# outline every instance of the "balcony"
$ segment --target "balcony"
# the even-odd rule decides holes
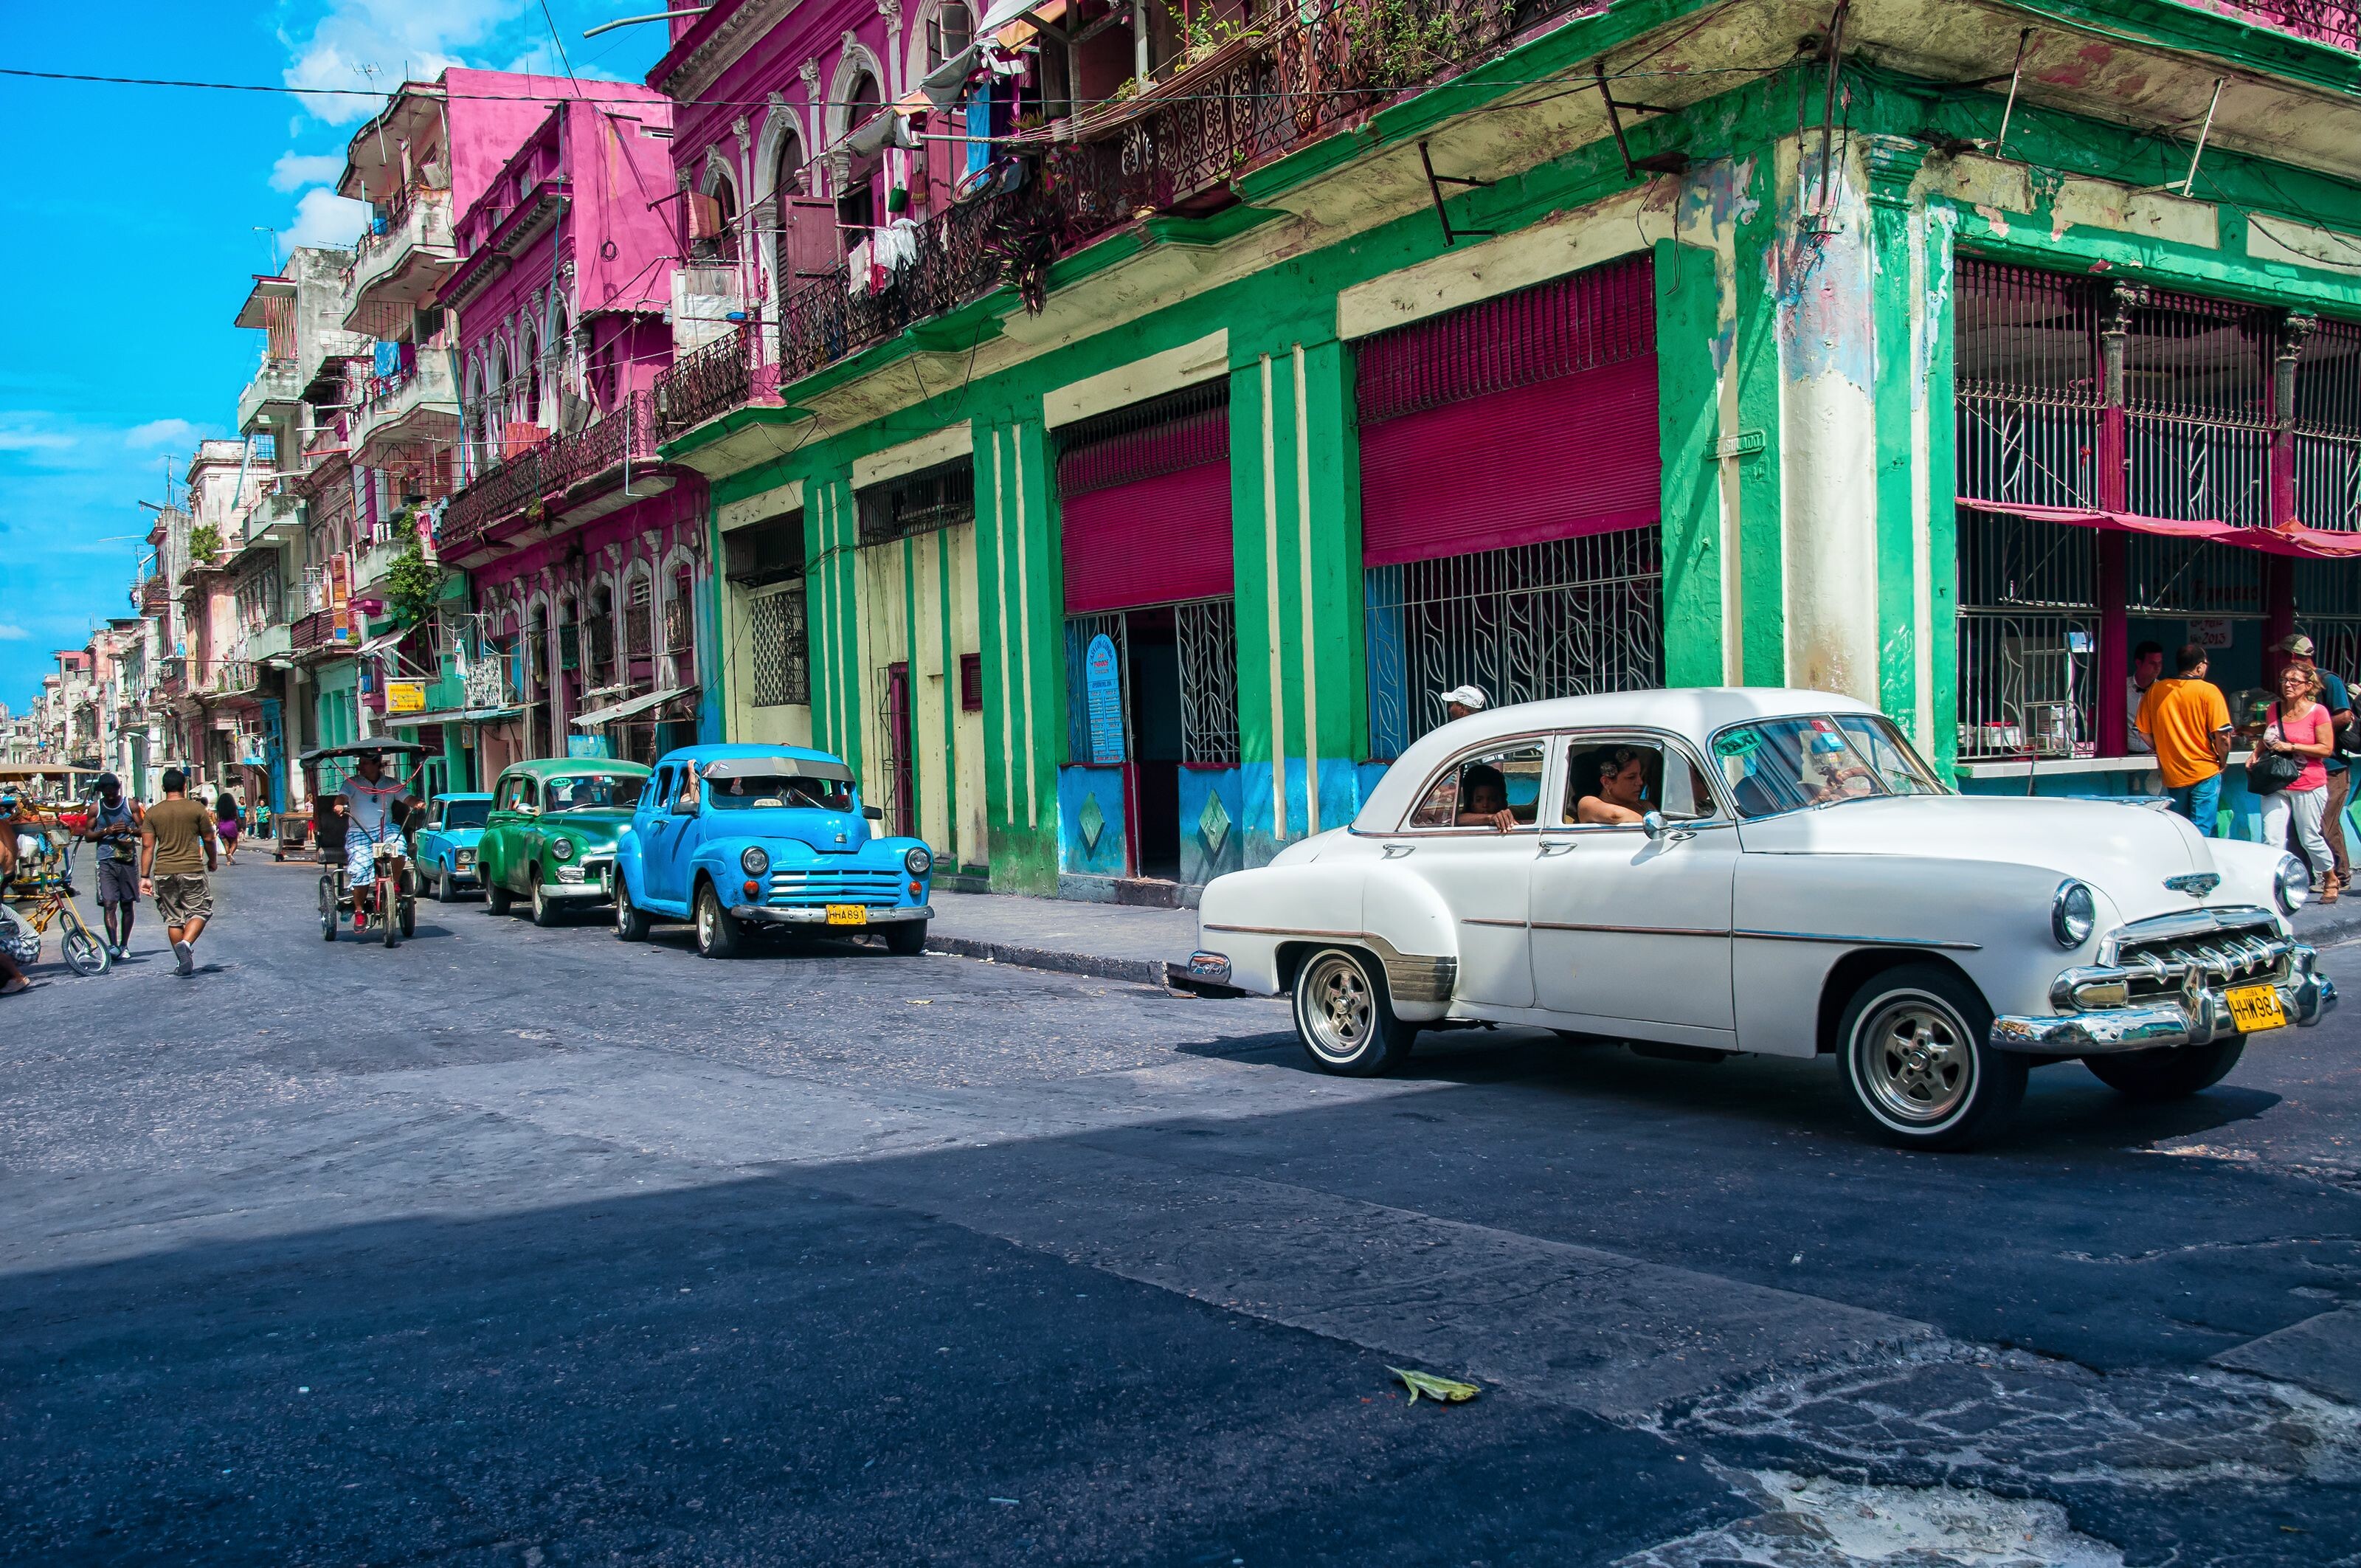
[[[416,472],[436,464],[460,433],[458,405],[446,355],[438,349],[421,352],[412,373],[400,379],[382,384],[350,418],[349,444],[352,460],[357,466]]]
[[[465,567],[481,564],[526,520],[572,526],[672,488],[676,477],[660,466],[655,452],[657,419],[653,397],[642,392],[582,429],[522,451],[486,471],[456,498],[445,511],[437,539],[438,553],[447,562]],[[644,471],[631,472],[625,485],[626,469],[632,465],[646,465]]]
[[[259,671],[250,659],[224,659],[198,667],[192,682],[192,689],[196,695],[212,699],[231,699],[252,695],[259,687]]]
[[[242,435],[254,433],[264,422],[292,418],[301,400],[302,380],[293,359],[267,358],[240,394],[237,406],[238,430]]]
[[[1234,182],[1246,172],[1363,120],[1374,110],[1500,53],[1515,37],[1576,8],[1575,0],[1345,0],[1328,7],[1276,7],[1271,25],[1203,53],[1132,99],[1107,102],[1004,144],[1032,165],[1019,190],[949,207],[918,225],[876,230],[844,263],[786,297],[774,330],[743,329],[680,358],[657,382],[661,438],[667,442],[745,403],[769,403],[791,383],[1006,286],[1027,310],[1040,310],[1054,262],[1140,217],[1202,218],[1237,203]]]
[[[243,641],[246,659],[256,663],[289,655],[293,651],[292,627],[285,620],[274,620],[250,630]]]
[[[143,614],[157,614],[164,610],[170,601],[171,594],[170,584],[161,573],[148,575],[139,581],[136,590],[137,605]]]
[[[159,661],[155,679],[151,688],[151,697],[158,702],[170,703],[188,692],[188,662],[183,656],[168,656]]]
[[[416,543],[416,536],[408,524],[404,525],[390,536],[376,540],[364,547],[356,561],[353,574],[354,598],[382,598],[380,591],[391,568]]]
[[[304,500],[283,478],[275,488],[265,495],[247,516],[246,543],[249,548],[265,543],[282,546],[297,543],[302,537],[304,522]]]
[[[460,256],[454,243],[450,192],[442,188],[405,186],[381,209],[381,219],[360,239],[350,273],[344,328],[373,338],[391,339],[407,325],[412,313],[435,293],[459,264]]]
[[[2353,0],[2191,0],[2201,7],[2231,16],[2248,23],[2350,51],[2361,50],[2361,5]]]

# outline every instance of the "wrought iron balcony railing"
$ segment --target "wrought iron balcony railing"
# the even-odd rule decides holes
[[[572,434],[562,434],[524,450],[489,467],[454,499],[443,516],[437,544],[446,550],[474,543],[488,529],[517,512],[553,499],[629,461],[654,461],[656,419],[653,396],[645,391],[631,394],[623,403]]]
[[[2202,7],[2232,15],[2251,23],[2347,50],[2361,49],[2361,5],[2353,0],[2193,0]]]

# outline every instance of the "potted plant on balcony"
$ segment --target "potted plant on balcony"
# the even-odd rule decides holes
[[[401,555],[387,569],[386,601],[397,622],[404,627],[418,624],[431,615],[441,596],[446,574],[442,566],[424,558],[421,545],[414,538]]]
[[[189,534],[188,544],[192,562],[196,565],[210,565],[215,564],[223,546],[223,538],[218,527],[210,523],[200,523],[193,527]]]

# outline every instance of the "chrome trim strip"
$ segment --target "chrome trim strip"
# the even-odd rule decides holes
[[[1730,938],[1734,933],[1729,928],[1670,927],[1558,922],[1533,921],[1530,923],[1531,929],[1539,930]]]
[[[1327,931],[1202,923],[1201,931],[1220,931],[1312,940],[1358,943],[1375,952],[1387,971],[1388,985],[1398,1000],[1417,1003],[1445,1003],[1455,990],[1457,958],[1403,953],[1382,936],[1364,931]]]
[[[1461,924],[1474,926],[1512,928],[1530,928],[1532,923],[1523,920],[1475,917],[1462,917]]]
[[[1737,928],[1729,933],[1732,938],[1845,945],[1894,947],[1974,951],[1981,950],[1982,945],[1975,942],[1882,936],[1844,935],[1746,928]]]
[[[741,905],[730,907],[731,917],[743,921],[764,924],[827,926],[826,906],[784,906]],[[838,928],[851,934],[874,926],[931,920],[933,913],[929,905],[870,910],[862,926],[845,926]]]

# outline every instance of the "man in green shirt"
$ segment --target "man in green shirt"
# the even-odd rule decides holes
[[[219,845],[212,813],[186,795],[186,776],[180,769],[167,769],[159,780],[165,799],[146,812],[141,827],[143,845],[142,892],[154,898],[177,959],[176,972],[185,978],[193,972],[193,945],[214,913],[207,873],[218,866]]]

